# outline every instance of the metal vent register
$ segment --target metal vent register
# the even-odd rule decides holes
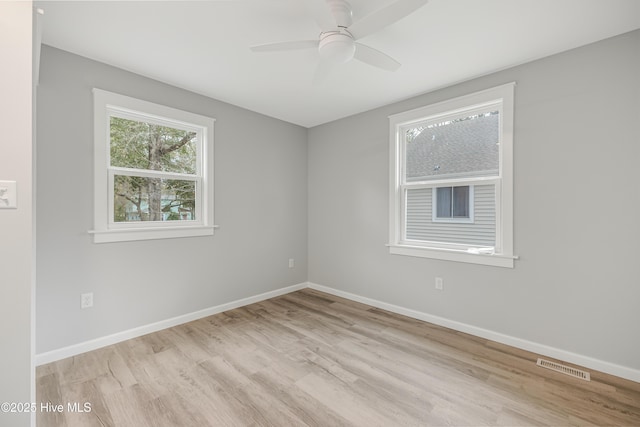
[[[577,378],[588,381],[590,381],[590,373],[582,370],[567,366],[554,362],[538,358],[537,363],[538,366],[545,368],[568,375]]]

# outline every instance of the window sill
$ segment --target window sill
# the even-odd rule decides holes
[[[106,243],[132,241],[178,238],[189,237],[210,236],[214,234],[214,230],[220,226],[180,226],[182,227],[162,228],[135,228],[111,230],[90,230],[89,233],[93,235],[94,243]]]
[[[516,256],[510,256],[502,254],[495,254],[473,253],[466,250],[437,248],[433,247],[427,247],[393,244],[388,244],[390,254],[427,258],[491,266],[507,268],[514,268],[514,260],[519,258]]]

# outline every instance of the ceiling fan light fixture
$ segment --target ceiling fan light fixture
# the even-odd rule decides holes
[[[429,0],[384,0],[392,3],[387,6],[369,14],[354,22],[350,0],[304,0],[309,10],[313,12],[315,20],[321,29],[319,40],[303,40],[254,46],[251,50],[258,52],[316,48],[320,57],[320,62],[317,67],[314,82],[318,82],[334,65],[340,65],[354,59],[380,69],[391,71],[395,71],[400,67],[400,63],[385,53],[357,41],[366,36],[376,32],[400,20],[426,4]]]
[[[332,32],[330,33],[324,33],[321,37],[319,44],[319,51],[321,59],[330,61],[337,64],[341,63],[345,63],[353,59],[356,47],[353,38],[348,34],[340,32]]]

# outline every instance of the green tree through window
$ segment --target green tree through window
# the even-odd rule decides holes
[[[196,182],[191,179],[184,179],[138,176],[135,171],[157,171],[175,174],[194,175],[197,171],[197,136],[196,132],[112,116],[110,120],[110,165],[119,169],[114,178],[114,222],[195,220]]]

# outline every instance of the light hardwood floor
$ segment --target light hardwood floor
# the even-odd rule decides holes
[[[39,367],[37,371],[37,400],[66,406],[63,413],[37,413],[38,427],[63,426],[192,427],[213,426],[482,426],[489,425],[512,426],[606,426],[615,425],[640,426],[640,384],[591,371],[591,383],[535,366],[534,354],[308,289],[230,311]],[[91,412],[69,413],[67,403],[91,403]]]

